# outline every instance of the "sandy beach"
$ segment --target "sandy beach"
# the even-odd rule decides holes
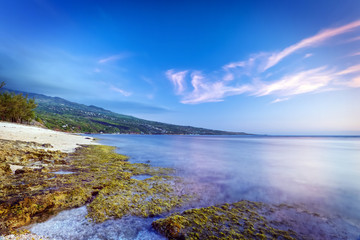
[[[17,140],[31,142],[35,142],[41,144],[50,144],[54,147],[50,150],[59,150],[67,153],[72,152],[80,145],[97,144],[92,137],[85,137],[80,135],[74,134],[55,131],[39,127],[13,123],[4,122],[0,122],[0,139],[9,140]]]

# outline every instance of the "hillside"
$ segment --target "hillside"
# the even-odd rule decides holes
[[[182,126],[146,120],[126,115],[115,113],[96,106],[88,106],[76,103],[57,97],[51,97],[40,94],[23,92],[6,89],[6,91],[14,92],[17,94],[21,93],[35,99],[35,100],[38,105],[35,110],[37,119],[43,122],[46,127],[53,129],[70,132],[95,133],[126,133],[149,134],[188,134],[211,135],[244,135],[247,133],[237,132],[230,132],[206,129],[187,126]]]

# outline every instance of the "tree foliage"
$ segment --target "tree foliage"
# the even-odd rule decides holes
[[[22,94],[18,94],[6,92],[0,93],[0,119],[3,121],[8,121],[20,123],[27,122],[31,121],[35,116],[34,109],[36,108],[35,99],[28,99],[28,95],[24,96]],[[0,83],[0,89],[6,84],[4,82]]]

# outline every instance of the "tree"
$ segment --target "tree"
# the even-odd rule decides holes
[[[24,96],[22,94],[18,94],[6,92],[0,93],[0,119],[4,121],[8,121],[20,123],[26,122],[30,122],[35,116],[34,110],[38,104],[35,104],[35,99],[28,99],[28,95]],[[3,82],[0,83],[0,89],[6,84]]]

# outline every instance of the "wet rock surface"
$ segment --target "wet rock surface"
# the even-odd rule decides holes
[[[169,239],[257,239],[261,240],[266,239],[348,239],[357,239],[358,235],[357,229],[348,224],[347,229],[339,227],[335,219],[330,219],[315,213],[309,212],[301,208],[284,204],[278,205],[273,205],[262,203],[243,200],[232,204],[227,203],[204,208],[190,209],[180,213],[175,213],[165,218],[159,219],[153,222],[152,225],[157,231]]]
[[[151,217],[165,217],[152,222],[153,228],[169,239],[357,239],[358,235],[356,228],[339,226],[336,221],[305,210],[300,207],[287,205],[271,205],[262,203],[246,201],[185,210],[181,213],[172,213],[178,208],[196,200],[200,196],[195,196],[190,192],[183,189],[184,184],[183,179],[172,176],[174,169],[153,167],[147,164],[127,162],[128,157],[115,153],[115,147],[96,145],[79,147],[74,153],[69,154],[51,150],[51,145],[46,145],[28,142],[0,140],[0,235],[7,235],[8,239],[22,239],[27,236],[37,238],[33,233],[17,231],[20,227],[36,222],[41,222],[63,210],[83,206],[87,208],[86,217],[94,224],[131,215],[144,218]]]
[[[175,207],[179,206],[190,197],[184,194],[178,194],[176,186],[179,179],[169,176],[173,169],[151,167],[146,164],[132,164],[127,162],[128,157],[115,153],[114,147],[98,145],[80,147],[73,154],[68,154],[57,151],[46,150],[42,145],[17,141],[10,141],[0,140],[1,166],[0,186],[0,234],[6,234],[15,229],[34,222],[46,220],[50,216],[62,210],[81,206],[87,204],[89,219],[99,223],[113,217],[121,218],[126,215],[133,215],[145,217],[152,216],[168,211]],[[152,176],[143,181],[131,178],[137,175],[147,175]],[[12,172],[10,165],[17,166]]]

